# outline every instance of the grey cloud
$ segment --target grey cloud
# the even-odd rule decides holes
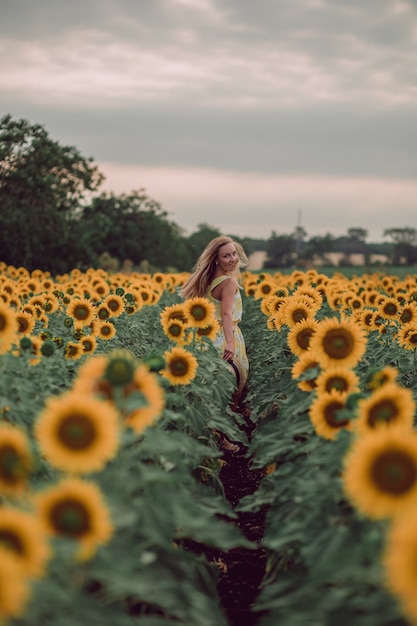
[[[330,106],[308,110],[264,110],[261,115],[254,111],[216,111],[201,108],[196,109],[165,107],[143,107],[134,110],[92,111],[41,109],[29,105],[18,107],[10,103],[9,110],[38,123],[44,124],[50,134],[63,143],[75,145],[86,155],[100,161],[114,161],[147,165],[187,166],[286,174],[413,178],[417,177],[417,112],[412,110],[398,112],[390,111],[355,110]]]

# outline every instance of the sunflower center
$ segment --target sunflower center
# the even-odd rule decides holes
[[[0,475],[2,480],[6,482],[15,484],[27,475],[27,469],[22,461],[22,458],[12,446],[7,444],[0,447]]]
[[[27,319],[22,317],[18,317],[18,328],[20,333],[23,333],[27,331],[29,327],[29,323]]]
[[[169,317],[169,319],[178,319],[181,321],[186,322],[186,318],[184,314],[180,312],[172,312]]]
[[[4,330],[5,329],[7,325],[7,321],[6,317],[2,314],[0,312],[0,332]]]
[[[84,351],[87,352],[91,352],[93,349],[93,343],[91,340],[87,339],[86,338],[83,342]]]
[[[24,549],[24,545],[20,538],[12,529],[4,528],[0,528],[0,544],[5,545],[9,549],[13,550],[16,553],[20,555],[24,555],[25,551]]]
[[[327,332],[324,338],[323,345],[323,349],[328,356],[335,359],[343,359],[347,357],[351,354],[354,344],[352,335],[345,329],[335,329]]]
[[[393,495],[401,495],[409,491],[416,483],[417,473],[416,465],[406,452],[392,450],[380,454],[375,460],[371,468],[371,476],[373,481],[380,489]]]
[[[197,321],[201,321],[205,319],[207,315],[207,311],[205,307],[201,305],[193,305],[195,306],[191,307],[190,312],[191,316]]]
[[[78,414],[80,415],[74,414],[67,417],[60,422],[57,432],[57,434],[60,440],[65,446],[74,450],[83,450],[90,447],[96,438],[97,433],[93,423],[86,415]]]
[[[98,312],[98,318],[102,320],[104,320],[108,318],[109,316],[109,312],[106,308],[102,307],[104,308],[100,308]]]
[[[348,387],[348,383],[347,383],[346,379],[340,376],[333,376],[328,379],[325,387],[327,392],[329,392],[333,389],[334,389],[340,392],[344,392],[347,391]]]
[[[408,309],[407,309],[403,311],[400,318],[401,322],[405,324],[409,323],[412,319],[413,317],[412,312]]]
[[[297,334],[297,338],[296,338],[298,346],[304,350],[307,350],[309,346],[311,337],[314,333],[314,330],[310,328],[306,329],[304,329]]]
[[[103,336],[107,336],[111,334],[111,327],[109,326],[104,325],[101,329],[101,333]]]
[[[410,333],[408,337],[408,342],[413,345],[416,345],[417,343],[417,333]]]
[[[387,303],[384,307],[384,313],[388,315],[396,315],[398,308],[394,303]]]
[[[86,320],[89,316],[90,312],[88,307],[84,305],[78,305],[74,307],[73,315],[75,319],[80,320]]]
[[[170,325],[169,330],[170,334],[174,337],[179,337],[181,334],[182,330],[182,326],[178,323],[175,322]]]
[[[118,311],[121,307],[119,301],[112,299],[110,300],[108,300],[107,305],[110,310],[114,312]]]
[[[344,404],[338,401],[330,401],[325,408],[324,415],[325,420],[330,427],[335,428],[340,428],[345,426],[349,423],[349,419],[340,419],[338,416],[338,412],[344,408]]]
[[[111,384],[115,386],[124,385],[129,384],[133,379],[134,372],[135,368],[134,364],[130,360],[123,358],[113,358],[108,364],[106,369],[105,376],[106,380]]]
[[[186,375],[188,371],[189,367],[187,362],[183,358],[179,357],[174,357],[169,364],[169,368],[172,374],[172,375],[180,377]]]
[[[53,527],[57,533],[72,538],[79,538],[88,533],[91,528],[91,523],[90,516],[87,509],[82,503],[75,499],[68,498],[57,503],[51,508],[50,515],[50,520]]]
[[[293,311],[291,316],[294,322],[298,322],[307,319],[307,313],[305,309],[301,308],[298,308]]]
[[[387,423],[395,419],[399,412],[397,405],[391,400],[385,399],[380,402],[375,404],[369,412],[368,421],[369,426],[374,427],[379,423],[383,422]]]
[[[201,328],[197,330],[197,335],[202,336],[204,336],[209,335],[212,330],[212,326],[210,325],[204,328]]]

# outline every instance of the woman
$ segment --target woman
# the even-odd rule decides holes
[[[220,329],[213,343],[225,361],[227,361],[235,374],[237,386],[237,396],[241,393],[247,379],[249,367],[243,335],[238,325],[242,315],[242,301],[240,291],[240,268],[246,265],[248,260],[242,246],[229,237],[225,236],[219,236],[212,240],[206,247],[197,262],[191,275],[184,284],[181,290],[181,294],[184,298],[205,297],[215,304],[216,316],[220,324]],[[221,448],[236,452],[240,447],[232,444],[222,434],[220,442]]]

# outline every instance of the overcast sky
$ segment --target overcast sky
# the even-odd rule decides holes
[[[368,241],[382,241],[385,228],[417,227],[417,0],[70,0],[0,0],[0,112],[44,125],[51,137],[66,145],[74,145],[87,157],[92,157],[106,177],[103,189],[120,193],[144,188],[188,235],[204,222],[227,234],[267,238],[273,232],[291,234],[299,220],[309,236],[331,233],[337,236],[356,226],[369,231]]]

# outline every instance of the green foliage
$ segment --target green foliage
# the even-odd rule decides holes
[[[166,626],[180,623],[219,626],[227,624],[217,593],[218,567],[203,554],[210,548],[214,551],[253,546],[232,522],[236,515],[225,497],[219,476],[221,451],[217,448],[216,428],[247,443],[238,426],[240,417],[230,409],[229,402],[234,386],[233,376],[208,339],[191,347],[199,362],[196,379],[188,386],[176,388],[160,377],[165,390],[165,408],[159,421],[139,436],[130,429],[124,430],[117,456],[100,471],[88,477],[100,487],[110,511],[115,531],[112,539],[88,562],[76,562],[72,542],[58,539],[53,542],[53,555],[46,576],[32,583],[31,599],[24,615],[11,621],[15,626],[51,626],[71,624],[144,624]],[[30,437],[36,462],[31,478],[31,489],[36,491],[56,482],[61,474],[41,458],[33,437],[33,426],[48,397],[60,394],[70,388],[85,357],[75,362],[67,359],[63,348],[39,354],[37,363],[31,350],[23,348],[0,356],[0,413],[6,421],[22,428]],[[159,315],[163,307],[174,302],[178,296],[165,292],[158,304],[143,307],[137,314],[130,316],[124,313],[114,321],[118,332],[112,341],[101,341],[96,354],[107,354],[119,347],[127,348],[145,362],[155,362],[171,344],[162,331]],[[73,330],[64,312],[57,311],[49,316],[48,334],[52,337],[60,336],[64,345],[72,338]],[[200,550],[191,550],[190,545],[199,546]]]
[[[254,467],[264,467],[272,463],[276,469],[264,477],[257,492],[241,500],[237,510],[247,513],[266,508],[267,512],[263,545],[267,552],[267,571],[254,609],[265,612],[259,626],[274,626],[279,623],[303,626],[309,624],[332,626],[336,624],[366,626],[405,626],[408,622],[403,618],[397,600],[386,590],[381,562],[381,553],[385,537],[386,523],[377,523],[361,516],[346,499],[341,480],[344,457],[353,436],[347,431],[341,431],[334,441],[322,439],[315,432],[307,413],[315,393],[300,391],[290,373],[296,357],[286,348],[288,329],[284,326],[279,333],[268,330],[257,301],[246,299],[243,330],[250,346],[251,380],[249,399],[252,407],[252,419],[256,424],[250,447]],[[385,334],[374,331],[369,334],[366,352],[356,370],[361,379],[361,389],[369,373],[387,365],[396,366],[400,373],[400,385],[415,389],[415,354],[395,347],[394,328]],[[351,406],[351,418],[355,407]]]
[[[78,220],[82,237],[82,245],[95,261],[103,251],[120,260],[129,260],[137,267],[143,260],[150,260],[154,270],[166,270],[170,268],[185,269],[190,266],[190,261],[178,227],[166,219],[167,215],[158,203],[147,196],[142,188],[141,190],[119,196],[104,193],[93,199],[89,205],[85,206]]]
[[[90,160],[83,158],[75,147],[61,146],[50,138],[42,126],[29,124],[26,120],[13,120],[9,114],[0,120],[0,246],[3,262],[18,266],[22,265],[29,269],[48,269],[54,272],[61,272],[78,260],[78,236],[76,213],[86,193],[95,191],[102,180],[102,176]]]

